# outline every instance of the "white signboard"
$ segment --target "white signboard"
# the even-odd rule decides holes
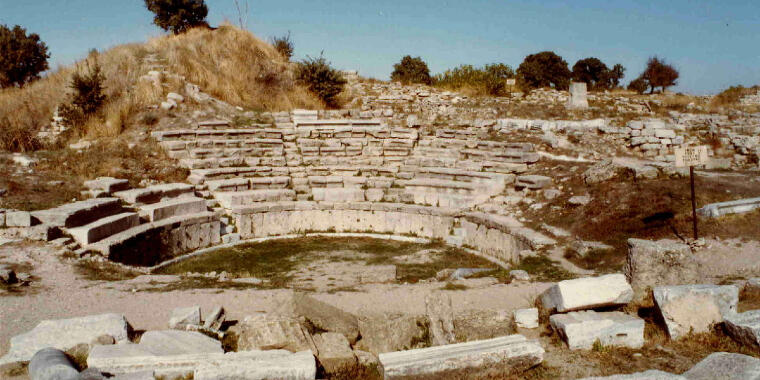
[[[708,161],[708,152],[706,146],[697,146],[693,147],[684,147],[675,149],[675,163],[676,167],[685,167],[705,165]]]
[[[507,86],[515,86],[516,84],[516,79],[507,79],[506,82]]]

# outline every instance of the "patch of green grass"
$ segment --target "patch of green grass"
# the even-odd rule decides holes
[[[627,253],[621,251],[616,249],[593,249],[587,253],[582,257],[572,252],[566,252],[565,257],[572,263],[581,268],[589,270],[593,270],[599,273],[616,273],[620,271],[625,263]]]
[[[128,269],[123,266],[108,261],[100,262],[89,260],[78,260],[75,265],[75,271],[82,277],[91,281],[119,281],[131,279],[143,274],[140,272]]]
[[[524,270],[530,274],[533,279],[538,281],[555,282],[575,278],[575,275],[561,267],[554,261],[543,255],[537,255],[524,258],[519,265],[513,268],[516,270]]]
[[[465,285],[461,284],[457,284],[449,282],[446,285],[440,288],[441,290],[456,291],[463,291],[468,289],[469,288]]]

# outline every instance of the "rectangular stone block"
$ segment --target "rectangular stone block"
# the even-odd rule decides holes
[[[656,309],[665,323],[670,339],[677,339],[692,332],[708,332],[712,325],[722,322],[725,317],[735,314],[737,310],[739,288],[733,285],[681,285],[679,286],[670,286],[656,287],[653,292]]]
[[[84,226],[72,228],[67,230],[70,235],[83,247],[101,240],[107,237],[126,230],[136,226],[140,223],[138,214],[130,212],[106,217]]]
[[[202,198],[189,197],[185,198],[176,198],[140,207],[140,214],[151,222],[182,215],[193,214],[207,211],[206,200]]]
[[[547,310],[555,310],[560,313],[564,312],[591,309],[599,307],[625,305],[633,299],[633,291],[623,274],[611,274],[602,276],[561,281],[545,291],[541,297],[543,307]]]
[[[641,348],[644,343],[644,320],[621,312],[605,312],[584,311],[580,312],[571,312],[567,314],[558,314],[550,316],[550,323],[572,350],[581,349],[590,350],[597,340],[604,346],[620,346],[632,348]]]

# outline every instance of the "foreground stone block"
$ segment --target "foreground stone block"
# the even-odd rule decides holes
[[[202,198],[188,197],[186,198],[179,198],[171,199],[157,203],[140,207],[140,214],[145,217],[148,221],[153,222],[160,220],[177,216],[200,213],[207,211],[206,200]]]
[[[426,296],[425,301],[427,316],[430,322],[430,332],[432,345],[446,345],[456,342],[456,337],[454,333],[454,326],[453,321],[454,317],[450,294],[439,291],[433,292]]]
[[[543,360],[544,350],[536,341],[529,341],[520,334],[500,338],[405,351],[379,354],[379,358],[385,380],[402,379],[418,379],[447,378],[447,376],[462,376],[466,374],[467,378],[477,378],[480,373],[487,373],[493,376],[495,371],[504,376],[520,373],[534,366],[540,364]]]
[[[54,348],[45,348],[34,354],[29,364],[28,370],[29,376],[32,380],[79,380],[79,372],[70,361],[64,352]]]
[[[219,341],[197,332],[189,331],[165,330],[163,331],[149,331],[143,334],[140,340],[140,346],[159,356],[177,355],[186,354],[219,353],[224,352]]]
[[[676,286],[656,287],[653,292],[656,308],[665,322],[668,333],[671,339],[677,339],[692,331],[696,333],[709,331],[711,326],[722,321],[724,317],[735,314],[737,309],[739,288],[732,285],[721,286],[715,285],[684,285]]]
[[[539,312],[538,308],[531,308],[527,309],[520,309],[514,311],[514,320],[517,327],[520,328],[534,329],[539,327]]]
[[[723,352],[717,352],[710,355],[682,375],[689,380],[712,380],[716,379],[729,380],[743,380],[760,379],[760,360],[750,356],[739,354]]]
[[[169,322],[169,329],[177,329],[184,330],[186,326],[201,326],[201,313],[200,306],[191,306],[193,307],[179,308],[175,308],[172,312]]]
[[[625,305],[632,300],[633,291],[623,274],[612,274],[598,277],[590,277],[561,281],[545,291],[541,297],[543,307],[547,310],[556,310],[556,312],[567,312],[609,306]]]
[[[301,315],[317,327],[325,331],[341,333],[348,339],[351,344],[355,343],[359,334],[358,320],[355,316],[337,308],[300,293],[296,293],[293,298],[296,314]]]
[[[301,325],[298,320],[290,317],[264,314],[246,317],[243,321],[230,328],[230,332],[236,334],[238,338],[237,346],[239,351],[250,350],[261,350],[282,349],[294,352],[309,350],[317,352],[310,334]]]
[[[589,377],[580,380],[688,380],[686,377],[657,370],[650,370],[643,372],[630,374],[620,375],[616,375],[604,377]]]
[[[456,342],[464,342],[490,339],[509,335],[514,333],[511,325],[512,319],[511,313],[504,310],[465,310],[455,314],[453,321]]]
[[[348,371],[356,365],[356,358],[347,340],[342,334],[334,333],[322,333],[314,336],[313,339],[318,352],[317,356],[321,365],[328,374],[340,373],[342,371]]]
[[[397,351],[401,351],[421,347],[417,345],[426,343],[426,337],[428,333],[427,321],[425,317],[402,314],[383,314],[379,315],[364,316],[358,319],[358,324],[362,339],[357,342],[357,348],[376,354]]]
[[[724,325],[729,335],[740,343],[754,347],[760,345],[760,310],[753,310],[745,312],[727,316],[724,317]]]
[[[44,348],[52,347],[62,350],[67,350],[79,344],[87,344],[103,335],[109,335],[119,342],[126,341],[128,337],[128,323],[123,315],[114,314],[99,315],[60,320],[48,320],[40,322],[34,329],[26,333],[11,338],[9,351],[7,355],[0,359],[0,364],[22,361],[29,361],[36,352]]]
[[[101,240],[107,237],[139,225],[139,216],[135,213],[128,212],[106,217],[84,226],[68,229],[68,233],[83,247]]]
[[[194,380],[219,380],[242,379],[277,379],[300,380],[312,380],[316,378],[316,360],[310,351],[304,351],[292,354],[286,351],[276,351],[265,351],[225,354],[223,358],[214,360],[208,360],[198,365],[193,377]]]
[[[597,340],[604,346],[618,346],[634,348],[641,348],[644,343],[644,320],[621,312],[605,312],[583,311],[581,312],[571,312],[567,314],[558,314],[550,316],[550,324],[565,341],[570,349],[591,349]]]
[[[634,291],[634,302],[641,302],[648,298],[652,290],[657,286],[681,285],[698,283],[701,278],[701,269],[699,263],[692,254],[689,246],[675,241],[667,240],[653,241],[637,239],[628,239],[628,249],[627,262],[624,268],[624,272]]]
[[[119,199],[115,198],[98,198],[78,202],[70,203],[52,209],[33,212],[34,216],[45,224],[60,227],[72,228],[87,224],[106,216],[116,213],[122,208]]]

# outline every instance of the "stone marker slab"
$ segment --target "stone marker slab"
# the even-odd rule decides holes
[[[152,222],[178,216],[199,213],[207,211],[207,207],[206,200],[202,198],[188,197],[184,198],[179,198],[171,199],[157,203],[147,205],[140,207],[140,214]]]
[[[724,317],[735,314],[737,309],[739,288],[732,285],[721,286],[717,285],[681,285],[673,286],[656,287],[653,292],[656,309],[665,322],[668,333],[671,339],[678,339],[692,331],[696,333],[709,331],[711,326],[722,321]]]
[[[63,350],[67,350],[79,344],[88,344],[100,336],[109,335],[119,342],[128,340],[128,323],[123,315],[115,314],[104,314],[60,320],[46,320],[41,322],[33,329],[26,333],[12,337],[10,341],[10,348],[8,354],[0,359],[0,364],[22,361],[29,361],[36,352],[44,348],[51,347]]]
[[[507,374],[519,373],[539,364],[543,361],[544,350],[537,341],[528,341],[523,335],[512,335],[493,339],[477,341],[405,351],[380,354],[379,358],[385,379],[444,378],[453,374],[465,374],[470,378],[477,378],[479,371],[492,371],[497,368]]]
[[[453,323],[454,317],[451,298],[449,294],[440,291],[436,291],[429,294],[425,297],[426,313],[430,322],[430,332],[432,340],[432,344],[437,346],[450,344],[456,342]]]
[[[541,297],[543,307],[547,310],[555,310],[559,312],[564,312],[591,309],[599,307],[624,305],[631,301],[633,296],[633,291],[623,274],[611,274],[597,277],[590,277],[561,281],[546,290]]]
[[[572,350],[583,349],[588,350],[593,348],[594,343],[598,341],[604,346],[619,346],[633,348],[641,348],[644,343],[644,320],[621,312],[606,312],[583,311],[564,314],[555,314],[550,317],[550,323]]]
[[[727,380],[755,380],[760,379],[760,360],[750,356],[740,354],[723,352],[719,352],[711,354],[682,375],[689,380],[712,380],[716,379]]]

